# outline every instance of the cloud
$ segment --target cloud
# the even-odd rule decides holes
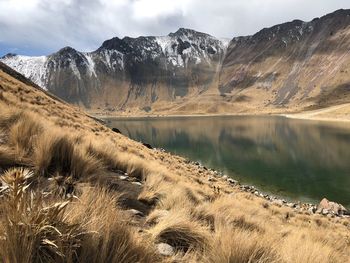
[[[263,28],[295,19],[309,20],[341,8],[350,8],[350,1],[344,0],[253,0],[124,0],[0,0],[0,56],[12,50],[25,54],[48,54],[68,45],[83,51],[90,51],[99,47],[103,41],[116,36],[120,37],[127,36],[136,37],[142,35],[165,35],[176,30],[180,27],[186,27],[205,32],[220,37],[230,37],[252,34]]]

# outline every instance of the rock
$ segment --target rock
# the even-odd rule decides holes
[[[146,143],[142,143],[142,145],[149,149],[153,149],[153,148],[150,144]]]
[[[225,176],[222,176],[223,181],[224,180],[228,180],[228,176],[227,175],[223,175]]]
[[[294,203],[287,203],[287,206],[291,208],[297,207],[296,206],[296,204]]]
[[[323,198],[319,204],[317,208],[317,211],[322,210],[320,209],[325,210],[333,212],[336,215],[341,215],[349,213],[349,211],[347,211],[345,207],[340,204],[330,201],[325,198]],[[322,213],[323,215],[323,211],[321,211]]]
[[[119,179],[123,181],[126,181],[128,178],[128,176],[119,176]]]
[[[164,243],[160,243],[156,245],[157,247],[157,249],[160,255],[166,256],[170,256],[174,255],[175,251],[173,247],[171,245]]]
[[[312,214],[314,214],[316,212],[316,208],[314,207],[309,207],[307,211]]]
[[[132,184],[140,186],[142,186],[142,183],[138,182],[132,182]]]
[[[112,128],[112,131],[119,134],[122,134],[120,130],[117,128]]]
[[[259,192],[257,190],[256,192],[255,190],[254,195],[259,196]]]
[[[322,209],[321,213],[324,215],[326,215],[330,212],[326,209]]]
[[[128,212],[132,215],[134,216],[138,216],[143,217],[144,215],[141,211],[134,209],[130,209],[126,211]]]
[[[227,181],[231,184],[235,185],[238,184],[238,181],[235,180],[231,178],[228,178]]]

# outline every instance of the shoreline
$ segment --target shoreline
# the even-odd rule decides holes
[[[276,112],[256,113],[252,112],[240,113],[218,113],[188,114],[172,114],[168,115],[164,114],[153,115],[155,114],[145,115],[114,115],[102,114],[94,112],[87,112],[93,117],[99,119],[155,119],[160,118],[165,119],[178,118],[182,118],[219,117],[279,117],[284,117],[289,119],[293,119],[313,121],[339,123],[350,123],[350,104],[343,104],[341,105],[333,106],[326,108],[311,111],[297,112]],[[349,116],[345,117],[345,113],[337,115],[335,114],[328,116],[321,116],[343,108],[345,107],[349,107]]]
[[[282,114],[280,115],[279,115],[290,119],[294,119],[312,121],[326,122],[339,123],[350,123],[350,119],[346,118],[338,118],[324,117],[320,117],[306,116],[302,114]]]
[[[114,119],[146,119],[167,118],[175,118],[204,117],[230,117],[251,116],[272,116],[275,114],[268,114],[270,113],[264,114],[242,113],[238,113],[230,114],[232,113],[227,114],[223,113],[217,114],[184,114],[164,115],[132,115],[128,116],[124,115],[102,115],[91,113],[88,114],[96,118],[109,119],[113,118]]]
[[[302,199],[295,199],[286,195],[279,195],[272,192],[274,191],[265,191],[254,185],[248,184],[243,184],[230,175],[225,175],[221,172],[207,167],[197,162],[191,160],[187,160],[191,163],[199,167],[212,172],[215,174],[216,179],[223,179],[229,182],[230,185],[239,187],[244,192],[249,192],[270,202],[279,206],[284,206],[295,209],[296,211],[303,212],[310,212],[311,215],[316,213],[319,201],[306,201]],[[161,118],[162,119],[183,118],[220,117],[281,117],[291,119],[295,119],[309,121],[317,121],[335,123],[346,123],[350,122],[350,119],[345,119],[339,118],[335,119],[329,118],[323,118],[310,115],[310,113],[314,113],[314,111],[310,112],[298,113],[281,113],[273,114],[275,113],[257,114],[244,113],[232,114],[197,114],[189,115],[191,114],[179,115],[138,115],[128,116],[122,115],[118,116],[104,115],[96,115],[89,113],[92,116],[99,119],[107,124],[109,119],[118,119],[123,120],[128,119],[132,120],[155,119]],[[152,149],[164,151],[172,155],[177,155],[160,148],[154,148]],[[332,213],[326,213],[322,215],[326,216]],[[187,157],[179,156],[183,158]],[[350,216],[343,216],[346,217],[350,217]]]
[[[218,180],[222,180],[226,182],[233,187],[238,187],[242,192],[246,192],[252,194],[256,196],[264,199],[268,202],[279,207],[288,207],[293,209],[297,212],[306,213],[310,215],[317,215],[317,214],[325,216],[337,217],[346,219],[350,217],[350,208],[346,206],[344,207],[347,209],[348,213],[344,215],[337,214],[331,211],[322,211],[325,209],[320,209],[319,205],[322,199],[318,201],[318,203],[310,201],[310,202],[303,201],[300,199],[294,200],[288,196],[275,194],[273,192],[265,191],[261,190],[260,188],[250,184],[244,184],[239,181],[235,179],[233,175],[228,175],[224,174],[220,171],[214,170],[216,169],[209,168],[197,161],[193,161],[184,157],[180,156],[178,157],[184,158],[191,164],[198,167],[201,171],[209,171],[213,177],[208,176],[208,181],[210,182]],[[153,150],[165,152],[171,155],[175,155],[161,148],[153,148]],[[341,203],[337,203],[331,200],[331,202],[342,205]],[[327,199],[326,195],[323,199]]]

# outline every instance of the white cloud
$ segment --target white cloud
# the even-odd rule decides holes
[[[96,49],[104,40],[116,36],[163,35],[176,31],[180,27],[186,27],[205,32],[220,37],[232,37],[240,35],[252,34],[263,28],[295,19],[310,20],[315,17],[320,16],[340,8],[350,8],[350,0],[213,0],[0,0],[0,55],[4,54],[11,48],[17,48],[23,53],[44,53],[53,52],[62,47],[69,45],[84,51]]]
[[[162,17],[175,14],[180,12],[181,13],[185,13],[186,7],[192,2],[188,0],[176,0],[178,1],[170,0],[137,0],[132,3],[133,18],[137,20],[141,20],[144,18],[152,18],[154,19],[158,17]]]

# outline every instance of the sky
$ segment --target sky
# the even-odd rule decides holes
[[[103,41],[116,36],[121,38],[125,36],[133,37],[155,35],[165,35],[176,30],[181,27],[189,28],[219,37],[232,38],[238,36],[254,34],[263,28],[296,19],[308,21],[341,8],[350,9],[350,0],[345,0],[0,0],[0,57],[8,53],[14,53],[24,55],[48,55],[67,45],[81,51],[92,51],[98,48]]]

